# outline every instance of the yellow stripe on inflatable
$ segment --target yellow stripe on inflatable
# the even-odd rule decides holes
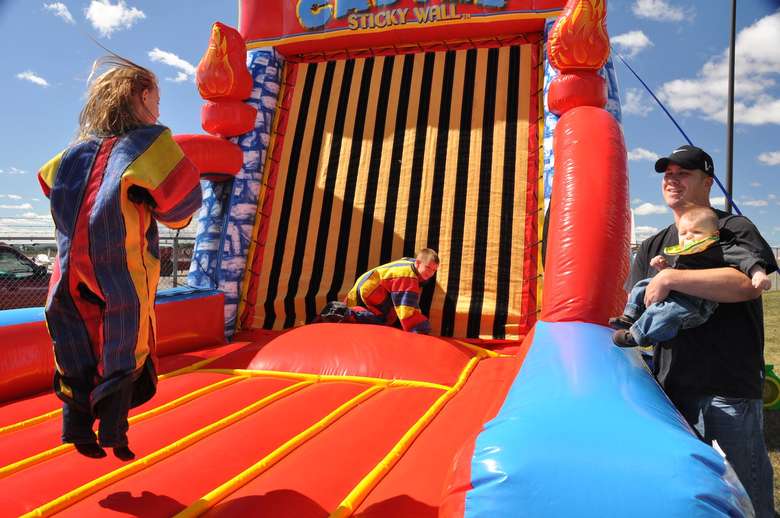
[[[516,356],[512,355],[502,354],[479,346],[477,345],[453,339],[453,341],[459,345],[467,348],[471,350],[476,353],[478,357],[501,358],[512,358]]]
[[[330,518],[350,517],[367,496],[398,461],[409,448],[417,437],[438,414],[447,402],[459,392],[481,359],[480,357],[474,357],[467,364],[462,371],[456,384],[449,390],[440,396],[437,400],[407,432],[382,460],[364,477],[338,506],[336,510],[330,514]]]
[[[0,435],[35,425],[46,420],[59,416],[62,411],[61,408],[12,424],[0,427]],[[201,367],[207,365],[220,357],[218,356],[206,359],[168,373],[158,376],[158,380],[163,380],[183,374],[195,371]]]
[[[360,404],[384,389],[388,386],[374,385],[338,407],[313,425],[290,439],[253,465],[205,495],[175,516],[175,518],[187,518],[199,516],[207,511],[219,502],[251,481],[295,449],[322,431],[339,418]]]
[[[118,481],[141,471],[167,458],[209,436],[254,413],[274,402],[312,384],[310,381],[303,381],[287,387],[241,409],[146,456],[102,476],[67,493],[27,513],[22,517],[37,517],[50,516],[71,506],[90,495]]]
[[[542,243],[544,239],[545,195],[544,162],[544,131],[545,127],[544,104],[544,95],[539,95],[537,104],[538,122],[537,135],[538,145],[537,158],[538,162],[537,203],[537,243]],[[541,245],[537,245],[536,259],[537,263],[536,292],[536,305],[535,309],[537,316],[542,310],[543,288],[544,262]],[[545,58],[545,45],[540,45],[538,52],[538,71],[537,92],[543,92],[545,76],[544,68]]]
[[[196,390],[169,402],[129,418],[127,423],[134,424],[146,420],[154,416],[165,412],[224,387],[249,378],[247,376],[236,377],[228,378]],[[0,470],[0,479],[39,463],[65,453],[75,448],[71,444],[63,444],[2,467]]]
[[[61,414],[62,410],[63,409],[59,408],[49,412],[12,424],[0,427],[0,435],[17,430],[32,426]]]
[[[158,376],[158,380],[164,380],[201,369],[201,367],[205,366],[215,361],[222,356],[215,356],[210,358],[204,359],[187,366],[181,368]]]
[[[443,390],[449,390],[453,387],[436,383],[416,380],[395,379],[391,379],[360,376],[315,374],[262,370],[232,369],[204,369],[200,372],[207,372],[257,377],[263,376],[299,380],[308,380],[314,382],[352,382],[376,385],[383,385],[390,383],[394,386],[402,387],[400,386],[423,388],[429,388]]]

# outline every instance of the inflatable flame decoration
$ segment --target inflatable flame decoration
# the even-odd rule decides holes
[[[198,85],[200,93],[205,98],[216,96],[224,96],[229,92],[234,81],[234,75],[232,70],[228,61],[227,48],[227,40],[222,36],[219,24],[215,24],[213,27],[207,51],[198,66]]]
[[[567,71],[581,69],[597,70],[603,66],[609,55],[609,41],[606,28],[606,6],[604,0],[579,0],[575,2],[569,2],[562,16],[558,19],[551,32],[548,45],[548,56],[552,64],[560,71]]]
[[[245,42],[237,31],[218,22],[213,25],[208,47],[197,68],[197,84],[201,97],[208,100],[223,100],[227,99],[240,100],[246,99],[251,92],[252,80],[246,68],[245,60],[246,52]]]

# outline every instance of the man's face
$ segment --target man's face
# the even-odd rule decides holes
[[[438,268],[438,264],[432,261],[425,262],[418,258],[415,261],[415,267],[417,270],[422,281],[424,282],[431,278],[436,272]]]
[[[670,163],[665,171],[662,186],[662,191],[665,202],[671,209],[680,208],[690,204],[709,206],[709,195],[711,186],[713,182],[713,178],[698,170],[691,170],[685,169],[676,164]]]

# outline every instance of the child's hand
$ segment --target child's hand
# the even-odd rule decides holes
[[[664,256],[660,255],[656,255],[658,256],[653,257],[649,265],[659,271],[669,267],[669,265]]]
[[[771,281],[767,275],[763,270],[755,272],[752,277],[752,284],[754,288],[761,289],[765,291],[769,290],[771,287]]]

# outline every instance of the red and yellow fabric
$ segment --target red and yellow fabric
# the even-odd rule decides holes
[[[50,199],[58,246],[58,254],[46,308],[47,326],[54,342],[58,395],[83,407],[92,406],[123,384],[132,383],[138,387],[132,404],[139,404],[153,395],[155,379],[153,361],[156,323],[153,308],[160,269],[157,220],[174,229],[186,226],[201,200],[198,171],[173,140],[170,131],[162,126],[148,126],[119,137],[83,141],[57,155],[39,171],[38,178],[44,192]]]
[[[428,319],[419,308],[420,284],[418,273],[414,265],[414,258],[404,258],[377,267],[361,275],[347,295],[346,303],[358,321],[364,320],[370,323],[378,323],[393,324],[397,319],[405,331],[429,334],[431,328]],[[365,309],[371,314],[363,318]]]

